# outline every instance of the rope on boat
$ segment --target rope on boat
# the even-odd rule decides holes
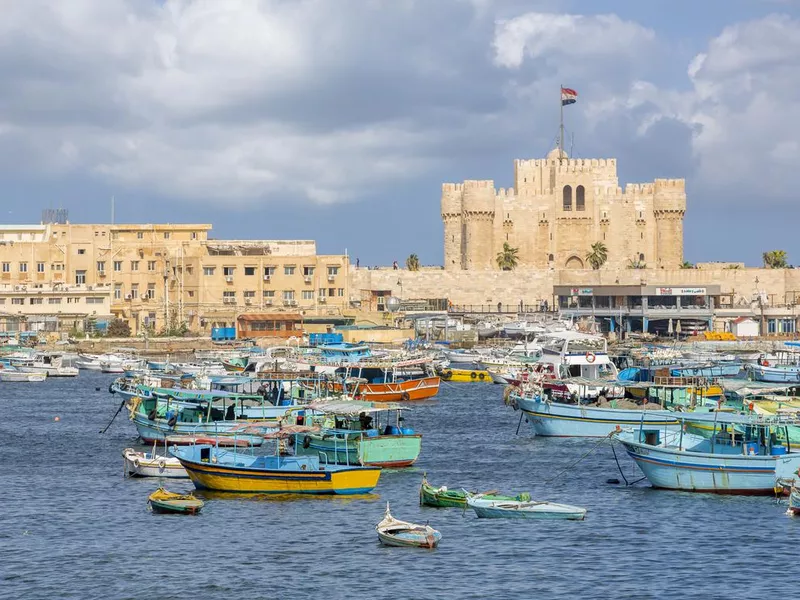
[[[646,477],[642,477],[630,483],[625,476],[615,451],[613,442],[611,445],[614,458],[621,476],[625,482],[626,486],[630,486],[644,480]]]
[[[108,430],[108,429],[121,411],[125,404],[125,400],[123,400],[111,420],[105,428],[98,433],[103,434]]]

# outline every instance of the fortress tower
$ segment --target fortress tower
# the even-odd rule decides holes
[[[586,257],[593,243],[602,242],[608,250],[607,267],[623,268],[633,263],[662,268],[679,268],[683,259],[683,221],[686,205],[685,180],[656,179],[653,183],[628,184],[623,191],[618,182],[616,159],[570,159],[563,150],[555,149],[544,159],[514,160],[514,188],[496,190],[492,180],[467,180],[460,184],[450,183],[443,184],[441,212],[444,225],[444,248],[445,268],[449,270],[497,269],[496,257],[505,242],[518,249],[519,268],[588,269]]]

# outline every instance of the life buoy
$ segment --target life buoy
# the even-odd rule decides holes
[[[159,470],[163,472],[163,471],[166,467],[166,462],[164,458],[160,458],[158,462],[157,465],[158,463]]]
[[[585,357],[588,363],[594,363],[596,359],[596,355],[592,352],[591,353],[590,351],[585,353]]]
[[[113,382],[110,384],[109,385],[108,390],[110,394],[115,394],[116,392],[113,387]]]
[[[480,380],[485,380],[485,373],[481,372],[478,376]]]
[[[134,467],[137,469],[140,467],[140,462],[138,458],[134,458],[132,462]]]
[[[452,377],[452,371],[450,370],[446,370],[442,372],[442,377],[446,380],[450,380]]]
[[[477,373],[473,371],[470,374],[471,379],[476,379],[477,377]]]
[[[310,436],[306,435],[303,440],[303,448],[309,448],[311,441],[311,440]]]
[[[768,367],[770,366],[770,362],[768,360],[764,359],[763,362],[763,366]]]
[[[177,415],[173,415],[168,421],[168,426],[172,428],[173,427],[176,425],[177,421]]]
[[[407,392],[403,392],[401,395],[401,401],[405,402],[410,400],[410,396]]]
[[[148,413],[147,418],[152,421],[155,421],[157,417],[157,409],[154,408]]]

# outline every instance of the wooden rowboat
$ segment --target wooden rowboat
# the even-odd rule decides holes
[[[376,529],[380,541],[385,545],[399,547],[416,547],[432,549],[436,547],[441,539],[441,533],[428,525],[421,525],[398,520],[391,515],[388,501],[383,520],[376,525]]]
[[[462,489],[448,489],[445,485],[437,488],[429,484],[425,474],[423,474],[423,479],[420,488],[420,505],[436,507],[451,507],[466,508],[466,500],[468,493]],[[500,495],[499,496],[495,490],[481,494],[481,497],[499,501],[530,501],[530,494],[524,493],[514,496],[508,496]]]
[[[153,512],[158,513],[189,514],[197,514],[204,507],[204,502],[191,494],[179,494],[168,491],[160,487],[148,497],[148,501]]]

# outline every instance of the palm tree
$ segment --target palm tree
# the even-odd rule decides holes
[[[415,254],[410,254],[406,260],[406,266],[407,270],[412,271],[419,271],[420,267],[419,257]]]
[[[695,267],[695,265],[688,261],[683,261],[683,262],[680,268],[683,269],[694,269]]]
[[[586,260],[591,266],[593,270],[599,270],[608,259],[608,250],[604,243],[600,242],[597,242],[591,245],[591,251],[586,256]]]
[[[501,270],[508,271],[513,270],[518,264],[518,253],[519,249],[511,247],[507,242],[504,242],[502,251],[497,254],[496,263]]]
[[[764,266],[767,268],[777,269],[782,268],[788,268],[787,257],[786,251],[782,250],[774,250],[772,251],[764,252],[762,257],[763,257]]]
[[[629,269],[645,269],[648,267],[644,261],[637,259],[629,259],[627,267]]]

